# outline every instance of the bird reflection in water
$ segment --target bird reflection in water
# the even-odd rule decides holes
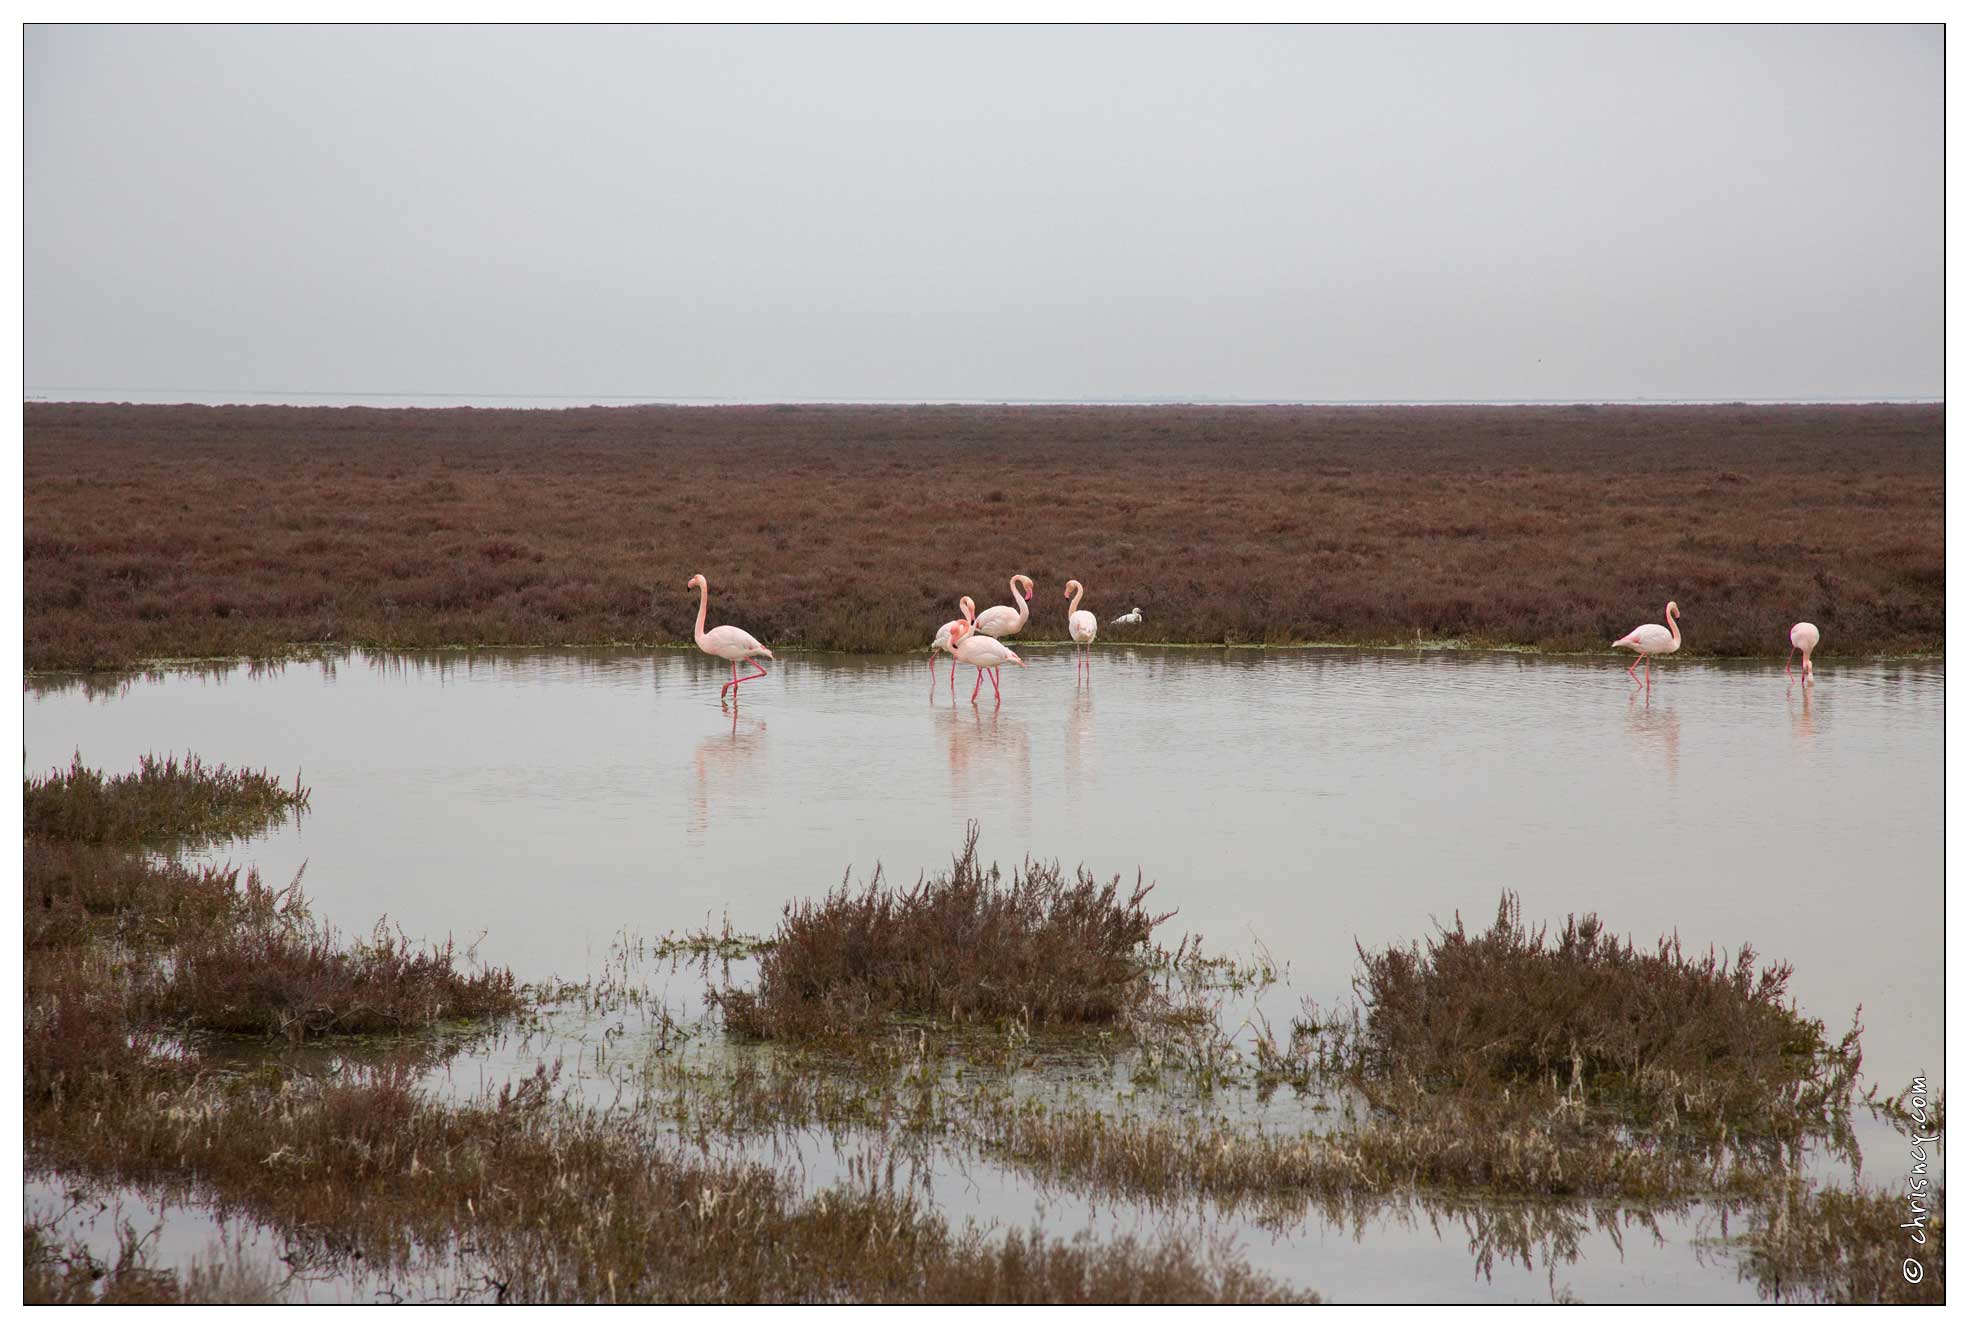
[[[1628,730],[1640,747],[1650,749],[1658,748],[1664,753],[1667,774],[1671,782],[1677,777],[1679,766],[1679,716],[1672,706],[1656,708],[1652,705],[1652,688],[1644,684],[1632,690],[1629,696]]]
[[[1094,703],[1090,680],[1086,687],[1077,694],[1068,715],[1065,737],[1065,772],[1068,784],[1068,796],[1075,799],[1083,785],[1089,752],[1092,748]]]
[[[1788,706],[1791,714],[1794,737],[1801,742],[1808,741],[1813,737],[1815,725],[1813,702],[1814,690],[1809,680],[1802,683],[1792,682],[1788,684]]]
[[[937,722],[946,739],[949,765],[951,798],[955,810],[967,816],[980,812],[979,801],[998,793],[1008,794],[1019,832],[1030,828],[1031,784],[1030,738],[1024,721],[1007,716],[1002,705],[970,707],[955,706],[939,714]]]
[[[725,806],[755,791],[759,783],[755,777],[764,754],[766,725],[762,719],[742,719],[737,706],[729,706],[730,726],[703,738],[695,749],[692,794],[692,814],[688,824],[689,840],[700,843],[708,827],[713,805]]]

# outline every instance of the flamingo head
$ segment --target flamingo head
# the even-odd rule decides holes
[[[696,589],[707,584],[705,577],[701,574],[694,574],[687,584],[687,589]]]
[[[1666,616],[1670,618],[1679,619],[1680,613],[1678,605],[1673,601],[1669,601],[1666,607]]]
[[[1012,579],[1013,583],[1019,587],[1022,594],[1027,597],[1031,597],[1034,593],[1034,583],[1031,578],[1023,574],[1016,574]]]
[[[976,607],[973,598],[968,595],[961,597],[959,604],[960,609],[967,624],[975,620],[976,616]]]
[[[1076,580],[1070,580],[1065,587],[1064,598],[1071,599],[1076,592],[1082,590],[1081,584]]]
[[[972,631],[972,625],[968,620],[955,623],[951,630],[949,641],[950,647],[954,650],[966,635]]]
[[[1026,668],[1025,662],[1014,652],[1008,650],[1006,653],[1007,661],[1017,665],[1021,668]]]

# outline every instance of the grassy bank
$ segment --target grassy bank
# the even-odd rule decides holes
[[[25,665],[31,669],[127,667],[145,659],[283,654],[305,644],[403,646],[688,642],[695,606],[682,583],[699,570],[712,579],[714,613],[776,646],[871,651],[920,650],[963,593],[1000,604],[1013,571],[1039,582],[1031,638],[1064,638],[1063,582],[1081,578],[1101,619],[1141,604],[1147,620],[1136,629],[1103,627],[1104,641],[1412,643],[1419,639],[1593,651],[1679,600],[1691,652],[1781,656],[1789,623],[1810,618],[1825,631],[1824,655],[1940,651],[1944,634],[1941,407],[1181,408],[645,408],[520,412],[31,405],[25,410]]]

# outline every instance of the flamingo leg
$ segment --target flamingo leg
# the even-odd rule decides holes
[[[1002,699],[999,688],[998,669],[992,670],[992,679],[994,686],[994,696],[995,702]]]
[[[1795,646],[1788,651],[1785,667],[1785,672],[1788,678],[1791,676],[1792,672],[1791,664],[1792,656],[1798,650]]]
[[[1634,679],[1634,671],[1642,664],[1646,657],[1642,656],[1637,653],[1627,670],[1630,679]]]
[[[720,691],[721,701],[727,692],[736,688],[738,682],[737,667],[737,663],[734,659],[732,662],[732,681],[722,686]]]
[[[976,680],[974,683],[974,689],[971,700],[975,702],[984,677],[985,671],[979,667]]]
[[[767,672],[761,664],[756,660],[749,661],[756,671],[741,678],[737,674],[737,662],[734,660],[734,680],[732,685],[735,695],[739,684],[767,676]]]

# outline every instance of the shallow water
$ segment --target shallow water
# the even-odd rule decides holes
[[[1355,950],[1424,937],[1435,919],[1487,926],[1503,889],[1519,892],[1528,921],[1593,911],[1642,943],[1673,930],[1689,948],[1752,946],[1795,965],[1791,994],[1838,1033],[1862,1004],[1867,1079],[1897,1092],[1912,1074],[1941,1072],[1942,663],[1826,664],[1809,694],[1775,668],[1674,661],[1638,690],[1616,660],[1441,652],[1103,650],[1082,685],[1067,652],[1027,646],[1027,670],[1006,670],[1003,704],[940,668],[934,701],[924,658],[788,657],[732,711],[717,702],[726,667],[691,653],[584,652],[361,657],[278,668],[164,672],[108,689],[33,685],[25,701],[26,770],[37,774],[69,760],[126,770],[145,752],[194,751],[211,760],[302,774],[314,806],[302,822],[220,853],[283,882],[301,867],[318,916],[363,933],[383,914],[413,936],[453,937],[525,979],[595,974],[617,938],[704,925],[770,932],[784,903],[883,867],[893,881],[943,866],[976,819],[983,856],[1009,865],[1027,854],[1159,883],[1152,900],[1216,949],[1268,952],[1289,974],[1265,1010],[1279,1024],[1305,995],[1327,1004],[1347,997]],[[1313,1220],[1287,1236],[1238,1230],[1249,1257],[1329,1296],[1432,1296],[1549,1297],[1546,1272],[1478,1279],[1460,1226],[1381,1218],[1354,1232]],[[1697,1216],[1615,1250],[1602,1236],[1558,1283],[1590,1299],[1754,1296],[1726,1260],[1696,1259]],[[1025,1222],[1042,1204],[1031,1185],[978,1163],[969,1183],[933,1182],[946,1204]],[[1862,1129],[1869,1179],[1891,1183],[1897,1161],[1891,1132]],[[447,1072],[472,1088],[518,1063],[496,1055]],[[1049,1222],[1086,1221],[1089,1202],[1056,1197]]]

